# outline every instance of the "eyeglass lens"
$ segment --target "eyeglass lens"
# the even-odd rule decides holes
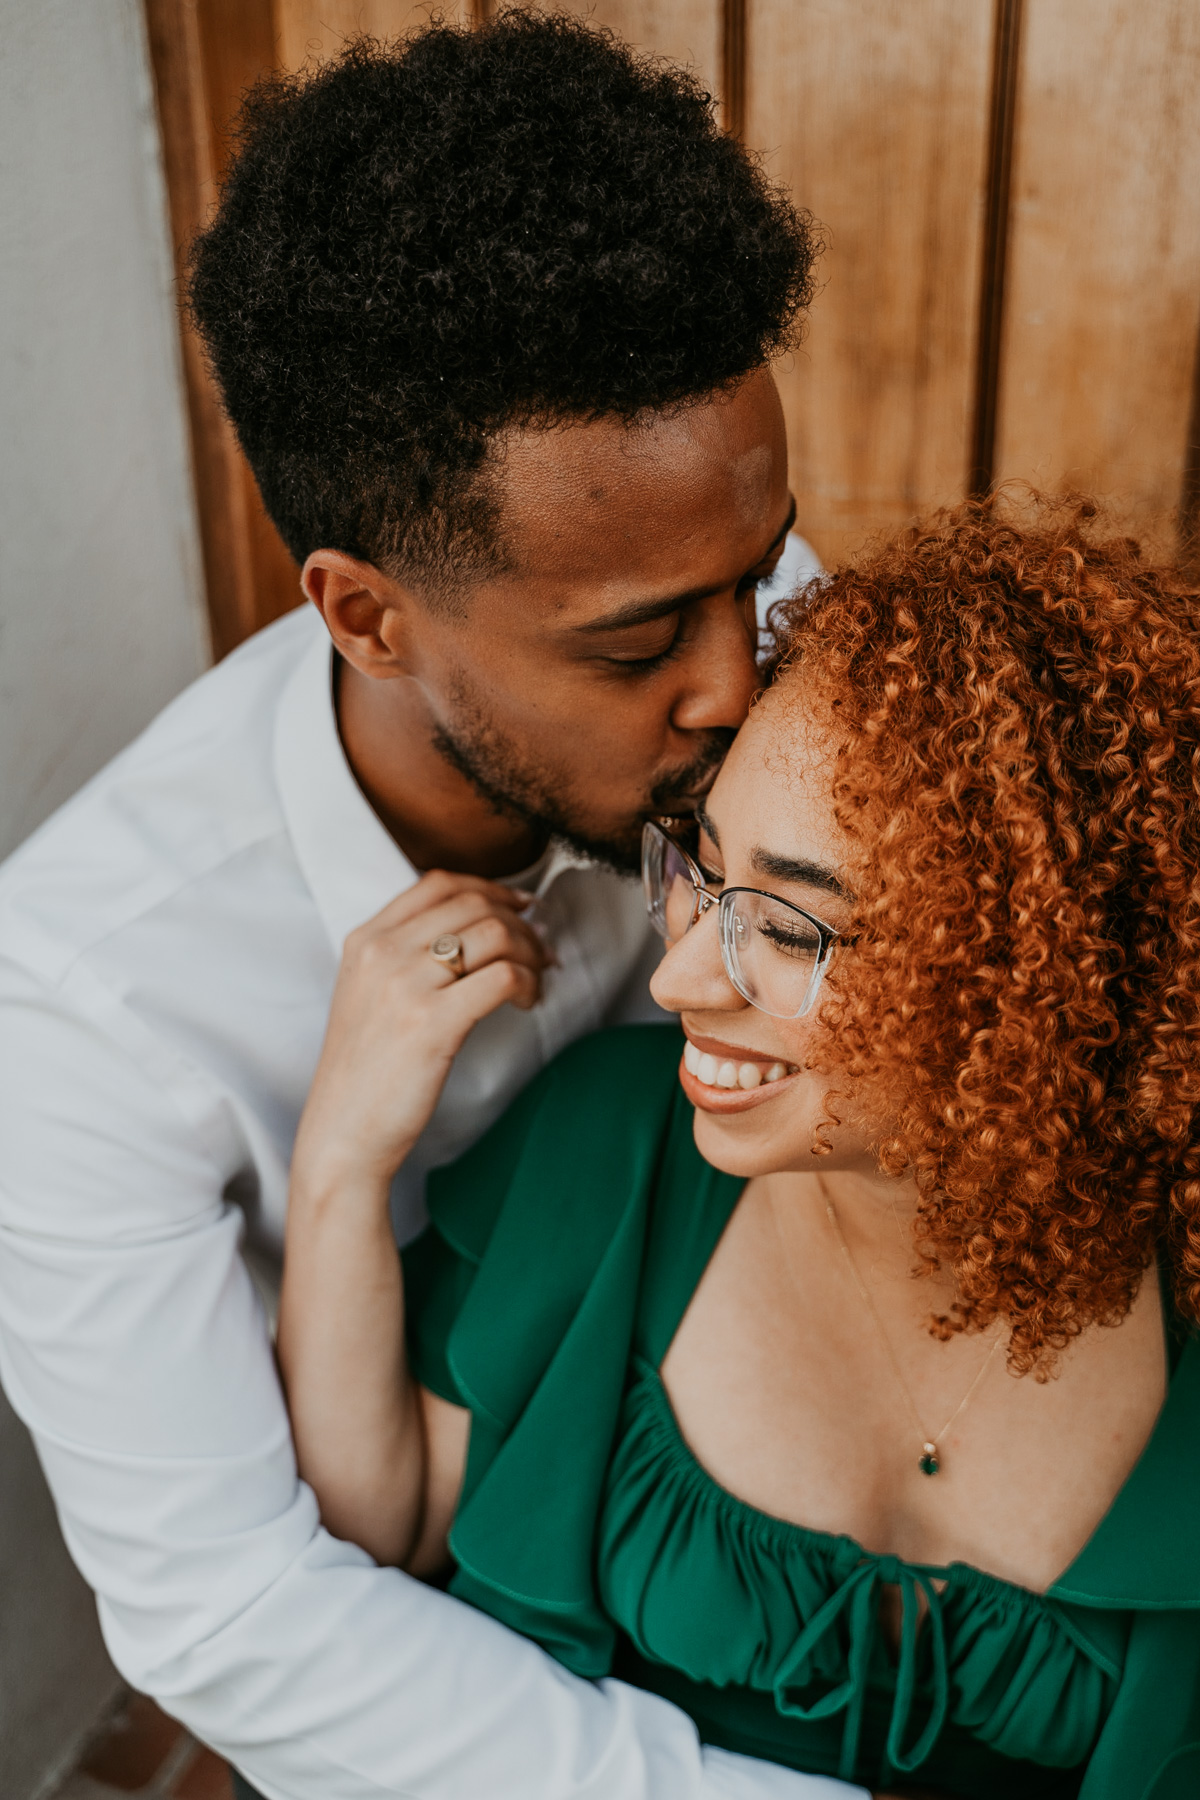
[[[723,960],[730,980],[743,998],[775,1017],[796,1018],[809,1010],[815,997],[826,960],[820,933],[801,912],[786,903],[750,890],[732,889],[721,902],[720,933]],[[665,834],[652,825],[645,829],[643,848],[643,878],[648,909],[656,929],[669,940],[678,941],[691,927],[697,915],[698,890],[683,852]]]
[[[682,850],[654,825],[647,825],[643,835],[643,882],[646,900],[652,922],[660,934],[671,941],[680,939],[694,922],[698,892]]]
[[[822,939],[817,930],[798,910],[752,891],[733,890],[721,911],[720,926],[725,963],[735,987],[751,1003],[775,1017],[795,1018],[807,1011],[814,997],[822,958]]]

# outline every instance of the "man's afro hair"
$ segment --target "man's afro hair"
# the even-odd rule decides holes
[[[713,394],[790,345],[810,292],[814,247],[808,221],[715,123],[711,98],[688,72],[635,54],[611,35],[568,17],[510,10],[475,32],[438,24],[390,47],[362,38],[314,72],[266,77],[245,98],[236,153],[216,217],[194,246],[190,300],[230,414],[272,517],[298,561],[318,546],[340,549],[437,587],[498,560],[496,507],[483,472],[489,441],[507,426],[638,413]]]

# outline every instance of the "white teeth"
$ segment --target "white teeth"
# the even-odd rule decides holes
[[[740,1088],[749,1092],[765,1082],[774,1082],[795,1071],[787,1064],[779,1060],[766,1067],[759,1063],[751,1062],[736,1063],[731,1060],[719,1060],[711,1054],[703,1053],[689,1040],[685,1040],[683,1059],[686,1070],[703,1084],[728,1090]]]

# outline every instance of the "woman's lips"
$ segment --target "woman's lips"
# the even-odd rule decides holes
[[[780,1086],[786,1086],[798,1072],[794,1066],[777,1059],[772,1060],[708,1039],[694,1040],[689,1033],[681,1061],[680,1079],[685,1092],[694,1104],[709,1112],[722,1113],[746,1110],[773,1097]]]

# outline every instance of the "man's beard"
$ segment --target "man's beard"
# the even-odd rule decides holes
[[[597,837],[580,822],[568,781],[564,773],[523,760],[513,743],[465,702],[461,692],[455,728],[435,727],[434,748],[455,768],[498,815],[527,825],[544,837],[561,840],[593,861],[627,874],[639,872],[642,826],[648,816],[691,814],[696,798],[722,764],[736,733],[730,728],[715,728],[704,734],[702,749],[693,759],[661,776],[648,790],[643,807],[629,819],[627,828],[610,837]]]

